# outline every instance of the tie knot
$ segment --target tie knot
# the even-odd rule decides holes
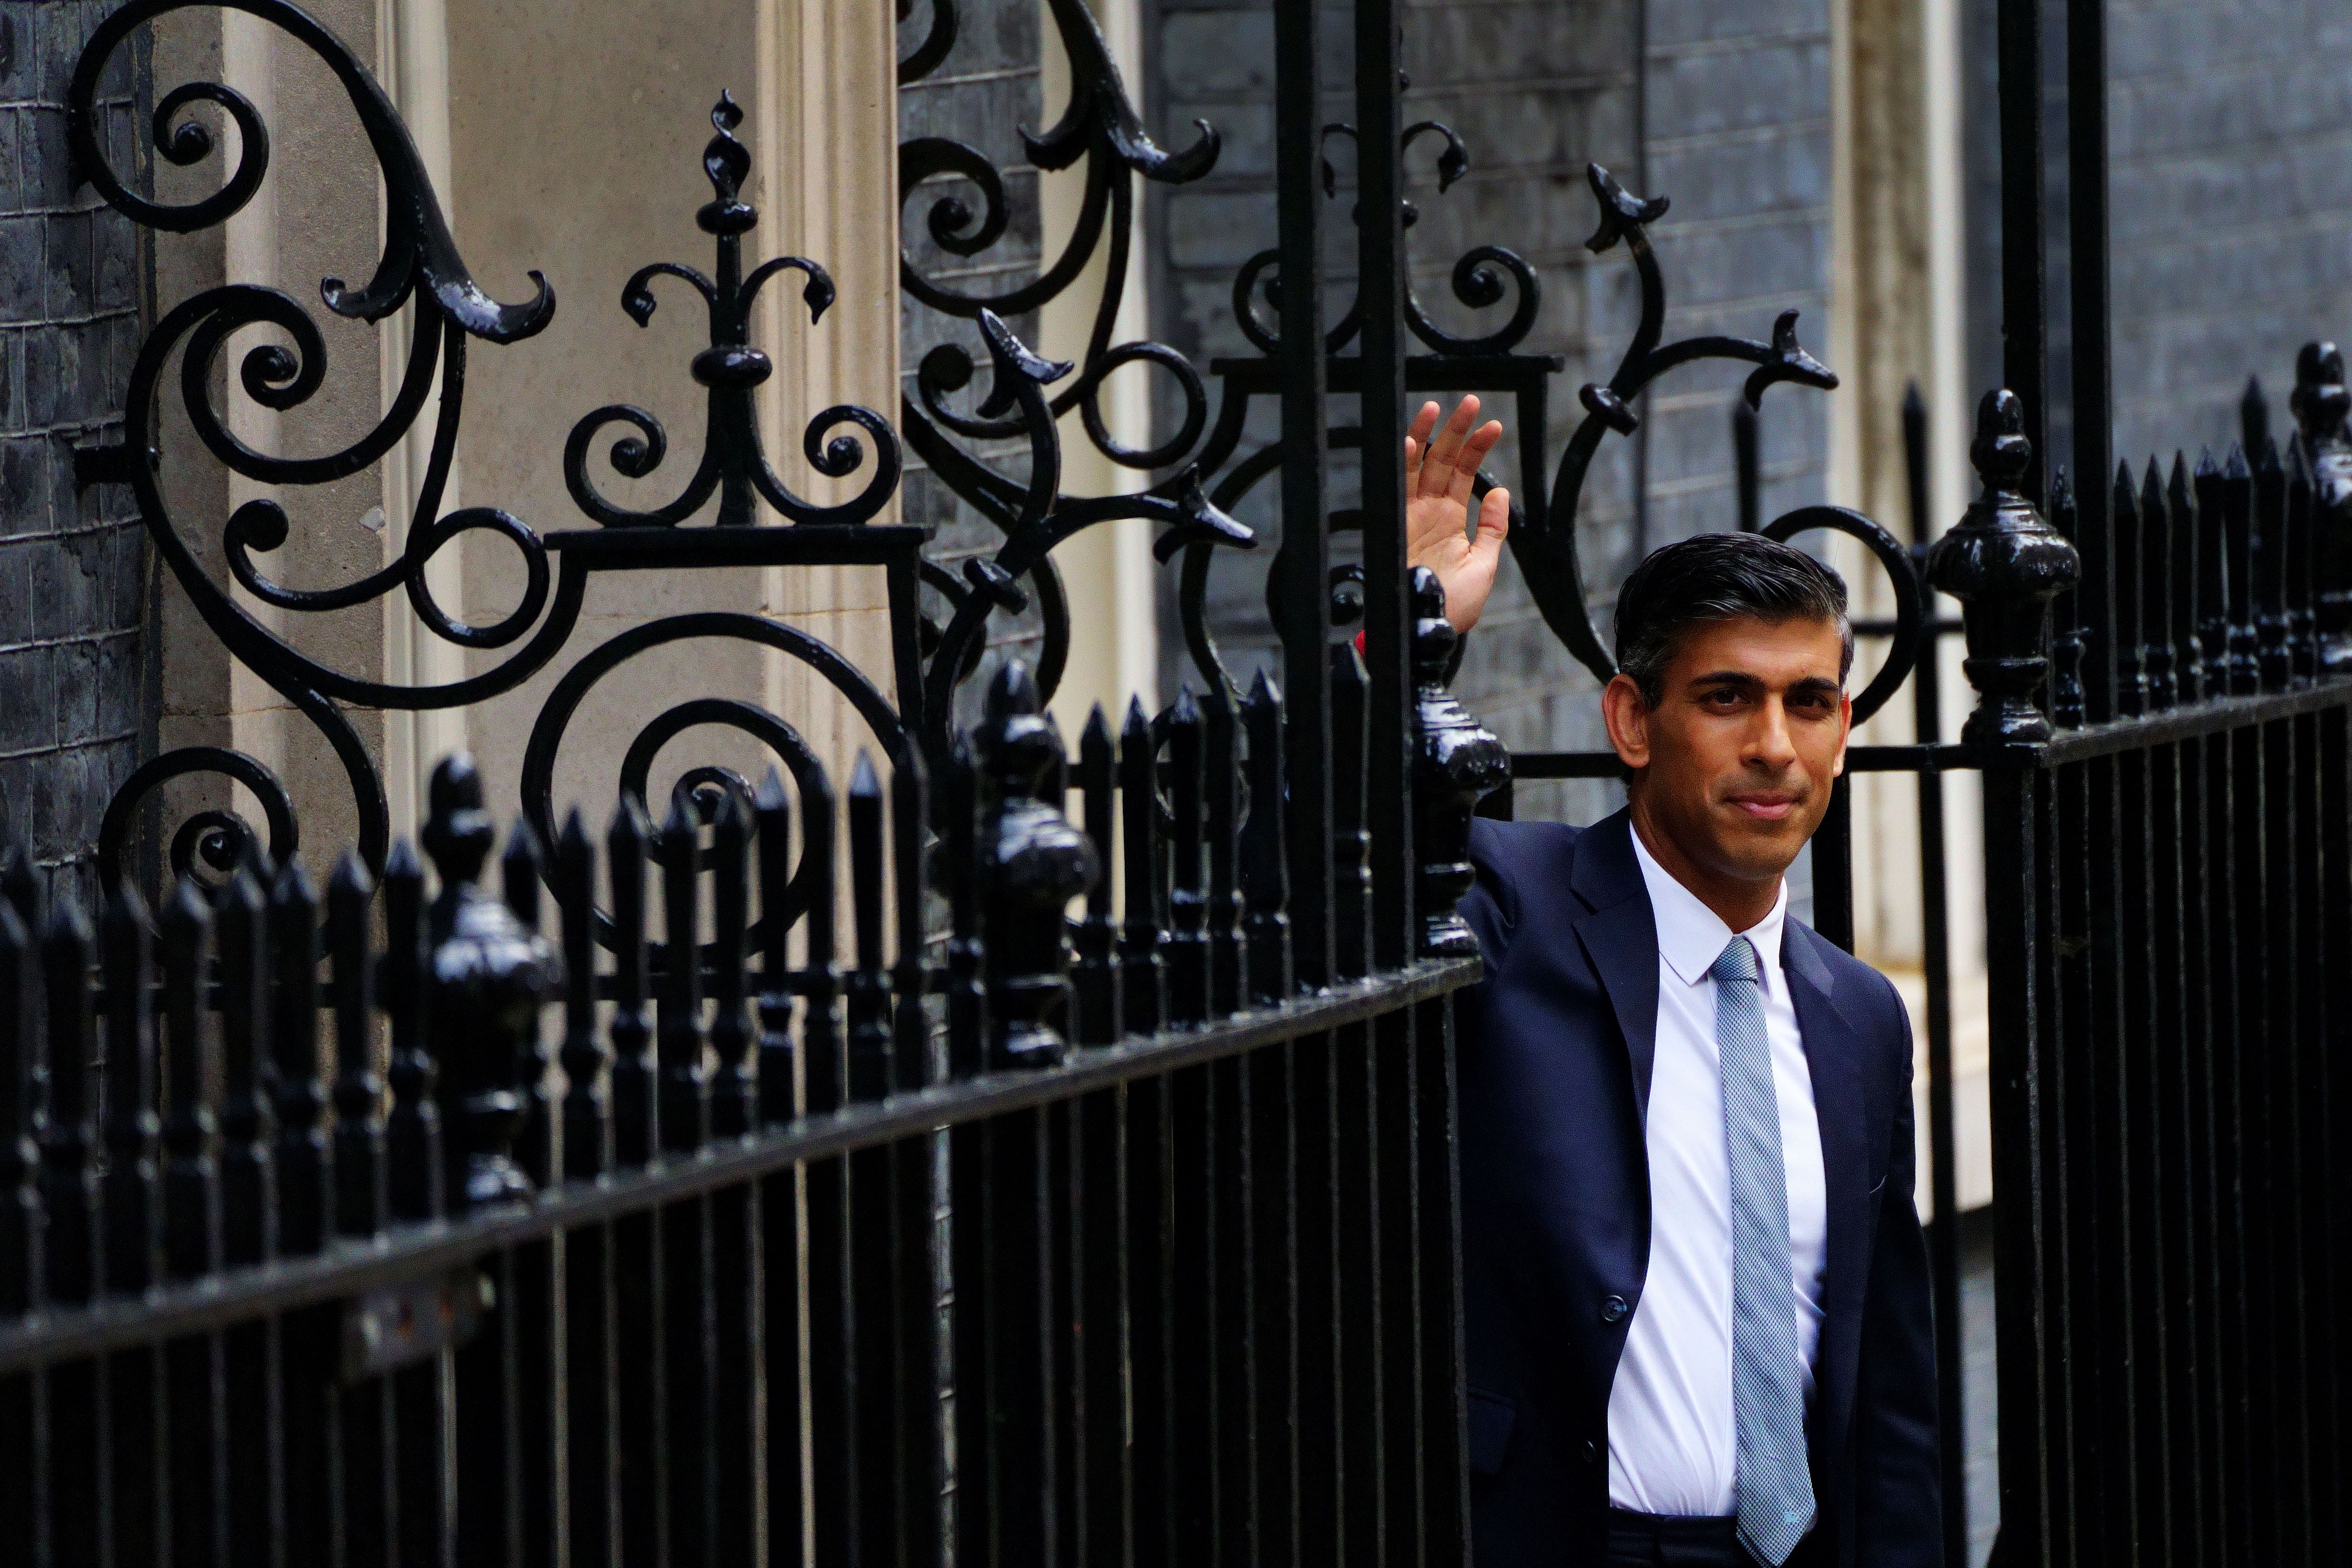
[[[1710,967],[1709,976],[1718,982],[1733,981],[1758,982],[1760,977],[1759,964],[1753,946],[1746,936],[1735,936]]]

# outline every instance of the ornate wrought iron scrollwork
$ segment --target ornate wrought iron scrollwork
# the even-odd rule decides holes
[[[1783,382],[1829,390],[1838,378],[1797,342],[1795,309],[1781,312],[1769,343],[1710,334],[1662,345],[1666,306],[1663,273],[1646,231],[1669,208],[1667,197],[1643,199],[1629,193],[1598,163],[1588,165],[1588,179],[1600,210],[1599,224],[1586,248],[1599,256],[1623,243],[1638,267],[1642,303],[1639,322],[1615,372],[1606,383],[1587,383],[1578,393],[1587,413],[1561,454],[1547,511],[1530,513],[1526,525],[1513,528],[1509,540],[1540,612],[1571,653],[1603,682],[1614,674],[1614,663],[1591,623],[1575,534],[1576,515],[1589,466],[1606,433],[1632,435],[1640,423],[1631,405],[1650,384],[1676,367],[1713,358],[1756,364],[1742,391],[1750,408],[1759,407],[1766,389]],[[1899,646],[1893,661],[1907,672],[1913,650]]]
[[[642,326],[655,310],[654,278],[677,277],[702,295],[710,338],[691,366],[709,395],[706,443],[696,473],[668,505],[641,512],[611,502],[587,479],[587,456],[596,432],[616,422],[632,429],[610,449],[614,466],[631,478],[651,475],[667,453],[667,434],[650,413],[621,404],[594,411],[572,431],[564,468],[572,497],[601,528],[544,536],[506,511],[481,506],[442,511],[463,410],[467,340],[507,345],[542,330],[552,318],[554,291],[536,271],[532,298],[505,305],[472,282],[405,126],[359,57],[316,20],[283,0],[131,0],[96,30],[68,88],[68,134],[80,168],[110,204],[146,226],[180,234],[223,223],[252,199],[269,164],[270,136],[255,105],[222,83],[193,82],[164,94],[151,126],[157,151],[170,163],[193,166],[215,151],[214,132],[188,116],[196,104],[215,104],[237,128],[240,152],[218,192],[186,205],[162,204],[133,193],[104,161],[93,108],[100,72],[137,26],[173,11],[213,3],[269,21],[320,58],[344,89],[375,152],[387,193],[383,252],[363,288],[323,278],[320,299],[337,316],[379,323],[413,303],[415,319],[399,385],[380,420],[360,438],[323,456],[276,457],[243,442],[214,399],[213,384],[233,334],[258,326],[282,339],[245,351],[230,386],[261,408],[286,413],[308,404],[327,380],[327,344],[318,321],[289,294],[233,282],[173,306],[148,338],[131,373],[124,439],[78,455],[83,483],[128,483],[159,553],[226,650],[308,716],[337,752],[358,806],[360,850],[373,866],[383,864],[388,835],[384,788],[346,708],[451,709],[509,692],[544,666],[571,637],[593,571],[875,561],[890,568],[893,602],[910,625],[922,529],[869,525],[896,490],[901,465],[896,435],[879,413],[846,405],[819,413],[803,440],[809,465],[836,480],[873,464],[863,490],[835,506],[802,499],[773,472],[762,451],[751,395],[772,370],[748,330],[761,289],[782,272],[800,272],[813,324],[835,296],[824,268],[806,257],[782,256],[744,272],[741,240],[760,216],[740,195],[751,156],[732,134],[743,113],[722,93],[701,164],[713,193],[696,216],[716,245],[715,277],[667,261],[641,268],[623,288],[622,308]],[[222,524],[221,550],[233,585],[274,610],[306,614],[354,609],[399,591],[435,638],[474,650],[508,650],[495,664],[447,684],[410,687],[349,674],[303,654],[205,570],[163,501],[158,414],[175,354],[181,399],[198,445],[231,473],[281,491],[347,479],[383,459],[432,409],[432,442],[399,558],[354,580],[322,589],[290,587],[263,568],[298,525],[277,495],[247,500]],[[541,839],[553,841],[550,776],[566,723],[593,682],[636,653],[679,638],[720,636],[767,645],[811,665],[846,697],[887,749],[903,748],[901,719],[870,680],[825,644],[756,615],[688,615],[634,629],[576,665],[539,714],[526,758],[526,805]],[[140,807],[171,779],[208,773],[244,785],[263,803],[270,859],[283,863],[299,843],[296,808],[278,778],[257,758],[220,747],[168,751],[134,772],[110,804],[99,841],[100,875],[114,882]],[[426,569],[444,547],[468,531],[496,535],[519,553],[526,585],[517,607],[487,625],[463,622],[436,602]],[[711,697],[657,715],[635,739],[624,768],[640,789],[654,750],[692,724],[726,724],[763,740],[797,776],[807,776],[814,754],[788,724],[749,705]],[[227,874],[259,843],[256,829],[229,810],[206,810],[180,825],[171,842],[171,869]],[[750,800],[742,780],[705,768],[692,781]],[[716,494],[719,528],[676,530]],[[899,664],[901,691],[914,691],[919,664],[909,635]],[[749,531],[760,501],[795,528]]]
[[[343,318],[378,323],[413,301],[416,313],[401,387],[383,417],[361,438],[322,457],[278,458],[256,451],[232,434],[211,401],[211,380],[232,334],[247,326],[272,327],[291,341],[252,348],[240,361],[236,383],[258,405],[282,413],[307,403],[325,382],[328,352],[317,323],[290,295],[236,283],[206,290],[172,308],[148,337],[131,372],[123,441],[77,455],[81,483],[129,483],[159,555],[231,654],[310,717],[337,753],[358,802],[361,851],[381,866],[389,833],[382,782],[341,705],[411,709],[461,706],[518,685],[560,644],[576,601],[546,617],[550,577],[544,541],[521,521],[488,507],[441,512],[462,402],[466,339],[511,344],[542,330],[553,317],[554,291],[536,271],[532,298],[507,305],[474,283],[450,234],[411,137],[379,85],[339,38],[283,0],[235,0],[234,6],[275,25],[319,57],[342,87],[375,153],[386,191],[383,247],[371,281],[356,290],[337,277],[320,280],[324,306]],[[181,399],[199,443],[229,471],[261,484],[299,487],[347,477],[375,463],[413,428],[440,377],[434,440],[402,558],[357,580],[325,590],[294,590],[265,577],[252,559],[283,546],[292,526],[281,504],[268,498],[247,502],[223,524],[222,548],[234,579],[255,597],[276,608],[310,613],[362,605],[398,588],[436,636],[473,648],[515,643],[539,621],[539,634],[496,668],[439,687],[401,687],[351,676],[299,653],[203,570],[163,502],[158,446],[159,388],[175,352],[181,356]],[[188,83],[164,95],[150,126],[159,153],[173,164],[194,166],[216,150],[212,132],[184,114],[198,102],[219,106],[239,129],[239,161],[217,192],[184,206],[154,203],[129,189],[104,157],[93,107],[105,63],[138,26],[201,0],[131,0],[94,31],[68,89],[67,133],[79,168],[110,205],[145,226],[183,234],[223,223],[250,202],[269,163],[269,139],[257,109],[220,82]],[[529,586],[519,609],[488,627],[459,623],[435,602],[425,568],[450,538],[475,529],[497,533],[521,554]],[[267,768],[251,758],[214,747],[169,752],[141,769],[117,797],[100,837],[100,875],[114,880],[132,810],[142,797],[168,779],[195,773],[219,773],[252,788],[269,811],[272,851],[294,844],[293,810]],[[173,867],[184,872],[197,856],[218,872],[234,863],[253,830],[231,812],[206,812],[174,840]]]
[[[1071,235],[1034,279],[991,294],[963,293],[925,275],[913,256],[901,252],[902,289],[925,308],[977,324],[993,376],[987,396],[969,413],[957,412],[949,400],[971,385],[979,366],[967,347],[944,343],[925,356],[900,416],[908,444],[950,490],[1008,536],[992,560],[970,563],[965,584],[934,584],[951,607],[949,626],[931,634],[927,698],[935,724],[944,724],[947,696],[977,668],[978,639],[990,612],[1035,605],[1045,624],[1034,679],[1044,699],[1053,696],[1067,657],[1069,609],[1049,551],[1085,526],[1119,517],[1153,517],[1238,546],[1251,538],[1202,494],[1198,467],[1184,469],[1139,496],[1071,497],[1059,493],[1058,417],[1075,407],[1090,444],[1116,465],[1142,471],[1182,465],[1208,429],[1208,392],[1200,373],[1173,348],[1150,340],[1112,342],[1124,300],[1133,229],[1135,177],[1174,185],[1202,178],[1216,163],[1222,140],[1204,120],[1192,146],[1170,152],[1149,136],[1084,0],[1050,0],[1050,15],[1070,65],[1071,101],[1053,128],[1021,135],[1028,162],[1045,172],[1084,166],[1084,184]],[[1011,218],[1003,182],[993,162],[977,148],[944,137],[911,138],[899,148],[899,199],[905,204],[926,182],[952,175],[977,193],[978,208],[961,193],[937,195],[919,220],[932,242],[952,257],[979,256],[1003,238]],[[1082,359],[1076,365],[1045,360],[1018,340],[1003,322],[1063,296],[1104,250],[1103,283]],[[1140,363],[1169,376],[1181,405],[1171,434],[1149,445],[1129,445],[1112,432],[1100,409],[1100,390],[1113,371]],[[934,0],[929,34],[902,60],[901,83],[935,71],[957,36],[952,0]],[[1024,484],[996,472],[952,440],[1026,439],[1032,473]],[[1178,548],[1162,539],[1163,561]]]
[[[565,446],[564,473],[569,492],[583,512],[605,527],[676,525],[703,508],[715,491],[719,497],[718,526],[749,526],[755,518],[755,497],[796,524],[862,524],[877,514],[897,490],[901,461],[895,434],[878,413],[847,404],[817,413],[803,434],[804,455],[812,466],[828,478],[845,478],[863,465],[864,448],[853,435],[823,442],[825,433],[846,423],[864,430],[876,445],[876,469],[860,495],[835,506],[818,506],[793,493],[766,462],[751,394],[773,374],[771,358],[749,342],[749,318],[761,288],[780,273],[796,270],[806,276],[803,295],[813,326],[835,298],[835,284],[822,265],[798,256],[775,256],[743,275],[740,237],[758,225],[758,210],[739,198],[751,154],[732,134],[744,117],[730,94],[723,93],[710,113],[714,131],[701,160],[715,195],[697,212],[697,225],[715,238],[716,278],[679,263],[657,262],[640,267],[623,287],[622,308],[643,329],[657,308],[652,280],[666,276],[684,280],[700,295],[708,311],[710,345],[693,356],[692,375],[709,392],[708,432],[700,465],[677,497],[657,508],[640,510],[617,506],[598,491],[586,471],[590,448],[601,429],[625,423],[637,433],[616,441],[608,455],[615,469],[631,479],[648,477],[666,457],[668,439],[657,418],[633,404],[611,404],[595,410],[576,423]]]
[[[1070,364],[1045,360],[1025,348],[992,310],[982,309],[978,319],[993,363],[991,392],[977,412],[987,421],[1018,409],[1017,427],[1028,435],[1031,457],[1028,483],[1018,486],[950,445],[932,462],[960,494],[985,498],[984,510],[1005,528],[1007,542],[992,555],[966,563],[968,591],[930,658],[924,698],[934,746],[944,744],[954,685],[969,673],[971,658],[991,612],[1024,609],[1028,599],[1019,580],[1037,571],[1054,548],[1087,527],[1119,517],[1140,517],[1170,525],[1155,548],[1162,562],[1185,548],[1222,543],[1247,549],[1255,536],[1209,500],[1195,466],[1189,465],[1145,492],[1091,497],[1073,497],[1060,493],[1060,451],[1053,408],[1044,389],[1072,371]],[[1051,622],[1036,683],[1042,696],[1050,696],[1066,655],[1066,612],[1057,630]]]

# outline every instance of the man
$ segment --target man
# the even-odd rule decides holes
[[[1910,1033],[1890,982],[1788,915],[1784,873],[1824,815],[1848,740],[1852,637],[1841,580],[1803,553],[1752,535],[1726,533],[1664,546],[1634,569],[1618,601],[1616,674],[1601,695],[1610,740],[1630,773],[1628,807],[1591,827],[1478,821],[1471,843],[1478,878],[1462,910],[1481,942],[1486,972],[1459,1009],[1462,1190],[1475,1561],[1483,1568],[1609,1568],[1637,1563],[1926,1568],[1939,1557],[1936,1399],[1927,1266],[1915,1205]],[[1486,601],[1507,526],[1508,497],[1490,492],[1474,535],[1465,519],[1475,468],[1501,432],[1467,398],[1441,432],[1427,404],[1407,441],[1411,555],[1440,574],[1456,625],[1466,631]]]

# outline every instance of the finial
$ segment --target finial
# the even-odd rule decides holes
[[[1968,653],[1963,668],[1981,700],[1963,728],[1963,740],[1979,743],[2040,743],[2049,739],[2052,726],[2037,704],[2049,671],[2049,603],[2053,596],[2074,584],[2081,570],[2075,548],[2018,492],[2032,455],[2032,444],[2023,433],[2023,405],[2012,392],[2003,389],[1988,393],[1979,405],[1971,458],[1985,488],[1962,520],[1931,549],[1929,580],[1964,602]]]
[[[445,888],[456,883],[471,883],[477,880],[497,837],[495,821],[483,808],[484,796],[480,776],[469,754],[461,750],[446,757],[433,770],[428,786],[428,819],[420,836]]]
[[[756,225],[758,210],[737,198],[751,164],[750,153],[732,133],[744,119],[743,111],[725,90],[709,113],[715,134],[706,145],[701,161],[716,197],[698,211],[697,223],[705,232],[716,235],[742,234]]]
[[[1509,780],[1509,753],[1445,687],[1458,638],[1444,614],[1443,591],[1433,570],[1414,568],[1411,583],[1416,614],[1412,659],[1415,679],[1414,841],[1418,951],[1423,956],[1466,956],[1478,951],[1475,937],[1455,909],[1475,876],[1468,858],[1469,828],[1478,800]]]
[[[1988,392],[1980,402],[1970,452],[1971,463],[1986,489],[2006,495],[2016,494],[2032,457],[2032,443],[2024,433],[2024,410],[2021,401],[2010,390],[2000,389]]]
[[[990,1038],[990,1067],[1028,1069],[1059,1062],[1066,1046],[1069,951],[1064,910],[1069,900],[1093,881],[1097,870],[1094,848],[1066,819],[1059,798],[1046,799],[1045,784],[1062,776],[1063,743],[1050,720],[1037,713],[1034,684],[1022,661],[1009,660],[992,684],[988,718],[976,736],[986,812],[978,844]]]
[[[431,911],[427,1000],[441,1070],[438,1084],[452,1206],[476,1207],[520,1200],[529,1196],[531,1184],[514,1162],[513,1145],[523,1107],[517,1065],[537,1034],[539,1008],[553,998],[562,984],[562,957],[542,935],[524,925],[510,908],[479,886],[478,878],[497,832],[482,804],[481,782],[470,758],[459,752],[436,766],[429,797],[434,810],[422,835],[442,880]]]

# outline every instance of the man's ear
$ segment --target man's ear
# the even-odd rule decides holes
[[[1648,707],[1634,679],[1622,672],[1613,676],[1602,694],[1601,709],[1611,742],[1622,762],[1630,769],[1644,768],[1650,761],[1650,740],[1647,733]]]
[[[1845,771],[1847,749],[1850,743],[1853,722],[1853,702],[1850,693],[1842,688],[1840,692],[1841,721],[1841,734],[1832,772],[1833,778],[1842,777]]]

